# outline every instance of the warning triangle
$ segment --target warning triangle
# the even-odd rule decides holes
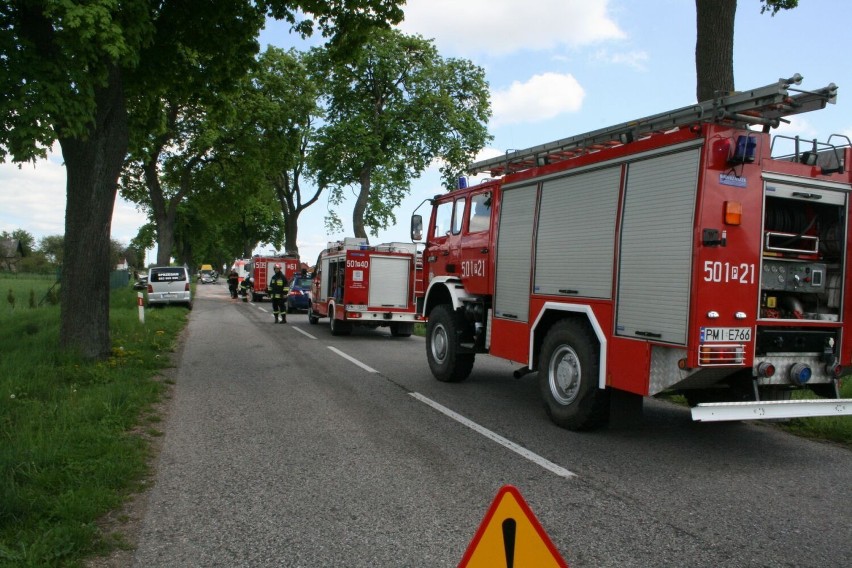
[[[492,568],[496,567],[517,568],[568,568],[567,564],[562,558],[533,513],[516,488],[507,484],[501,488],[485,516],[459,565],[459,568]]]

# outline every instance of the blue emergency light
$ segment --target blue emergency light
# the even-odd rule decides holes
[[[732,161],[736,163],[754,163],[756,146],[756,139],[752,136],[742,135],[737,137],[737,140],[734,154]]]

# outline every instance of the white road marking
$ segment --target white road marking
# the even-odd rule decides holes
[[[332,346],[328,346],[328,348],[340,356],[346,359],[370,373],[377,373],[379,372],[372,368]]]
[[[317,339],[316,337],[301,329],[295,326],[290,326],[291,328],[300,333],[301,333],[309,338],[313,339]]]
[[[578,477],[574,473],[540,456],[470,420],[459,414],[424,396],[419,393],[411,392],[411,396],[475,431],[538,465],[543,468],[561,477],[568,479]]]

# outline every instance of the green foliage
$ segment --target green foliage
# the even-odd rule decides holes
[[[242,87],[235,106],[237,119],[229,125],[229,134],[225,136],[227,143],[216,151],[230,157],[227,167],[236,169],[240,174],[239,181],[245,192],[262,198],[266,194],[272,194],[275,214],[283,219],[283,231],[275,239],[276,247],[283,240],[286,251],[297,252],[297,237],[298,219],[302,212],[318,200],[322,188],[305,191],[302,182],[307,172],[307,157],[315,137],[315,123],[320,116],[317,85],[308,72],[304,56],[294,50],[286,51],[270,46],[259,58],[258,64]]]
[[[798,0],[761,0],[762,5],[761,8],[761,14],[770,11],[772,16],[776,15],[781,10],[789,10],[798,7]]]
[[[49,262],[45,255],[38,251],[34,251],[27,256],[21,259],[16,263],[16,267],[19,272],[26,273],[55,273],[56,266]]]
[[[42,238],[39,242],[39,250],[47,259],[50,262],[57,266],[62,264],[63,259],[64,239],[64,235],[51,235]]]
[[[45,151],[58,138],[85,138],[90,132],[95,114],[97,90],[107,85],[110,72],[116,66],[128,69],[138,64],[140,50],[154,38],[154,23],[148,3],[139,0],[118,4],[111,0],[96,0],[91,2],[7,3],[0,15],[0,58],[3,62],[3,71],[0,75],[0,92],[13,95],[0,98],[0,115],[4,128],[0,128],[0,161],[10,154],[17,162],[45,156]]]
[[[344,62],[337,62],[322,50],[314,50],[311,59],[315,75],[322,85],[326,104],[326,125],[321,128],[311,164],[321,187],[330,186],[332,202],[338,204],[345,198],[345,188],[356,186],[360,189],[352,214],[356,236],[366,236],[365,225],[375,232],[394,221],[393,211],[409,192],[411,180],[419,175],[434,161],[440,161],[443,181],[449,188],[457,176],[489,139],[486,128],[491,111],[484,71],[467,60],[441,58],[431,41],[418,36],[407,36],[395,30],[379,30],[369,36],[367,42]]]
[[[330,3],[313,0],[265,0],[258,2],[227,0],[165,0],[157,3],[144,0],[90,0],[86,2],[5,2],[0,13],[0,160],[28,161],[43,157],[56,140],[61,145],[69,179],[66,209],[65,286],[60,344],[92,357],[102,357],[109,349],[107,299],[103,280],[108,272],[106,244],[97,238],[112,212],[118,178],[132,130],[143,139],[156,130],[147,117],[163,115],[145,113],[148,104],[172,98],[185,102],[189,92],[204,100],[207,91],[218,94],[233,88],[255,59],[258,35],[268,14],[291,21],[301,33],[310,33],[316,26],[300,14],[311,13],[318,19],[318,27],[337,44],[346,44],[368,27],[401,21],[400,0],[338,0]],[[87,309],[93,301],[99,309]],[[78,265],[87,269],[75,274]]]
[[[76,565],[83,558],[116,543],[99,534],[95,521],[104,513],[119,506],[147,472],[147,444],[141,437],[127,433],[154,418],[150,406],[160,398],[164,385],[153,377],[169,363],[177,335],[186,323],[186,310],[179,309],[151,310],[144,326],[138,322],[135,294],[130,288],[115,291],[111,297],[111,329],[114,345],[110,358],[99,362],[88,361],[57,351],[59,312],[57,307],[42,307],[11,318],[0,313],[0,344],[4,345],[4,355],[0,360],[0,543],[0,566],[53,566]]]

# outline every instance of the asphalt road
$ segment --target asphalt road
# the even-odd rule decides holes
[[[471,378],[460,384],[440,384],[429,374],[423,338],[392,338],[387,330],[356,330],[351,337],[331,337],[326,319],[310,326],[304,314],[289,315],[287,325],[273,325],[270,304],[232,302],[224,285],[199,286],[179,363],[171,410],[135,558],[135,567],[223,566],[352,567],[450,567],[458,564],[502,486],[515,486],[560,554],[570,567],[846,567],[852,565],[852,451],[795,437],[768,425],[748,423],[693,424],[687,409],[660,401],[646,400],[644,421],[633,427],[575,434],[552,426],[541,407],[533,374],[515,381],[512,364],[479,355]],[[520,563],[533,541],[519,526],[516,558]]]

